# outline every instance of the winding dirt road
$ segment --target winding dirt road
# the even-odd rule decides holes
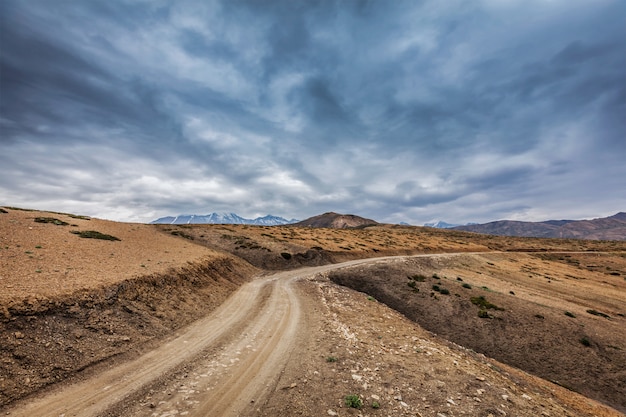
[[[284,272],[260,277],[243,286],[212,314],[194,323],[172,340],[134,360],[117,366],[74,385],[60,388],[19,408],[10,411],[10,416],[117,416],[122,415],[151,416],[156,406],[171,405],[172,415],[207,416],[233,416],[244,414],[269,392],[274,389],[279,376],[298,338],[299,332],[306,332],[307,318],[294,285],[295,281],[335,268],[374,261],[370,259]],[[199,376],[192,381],[185,381],[190,373]]]

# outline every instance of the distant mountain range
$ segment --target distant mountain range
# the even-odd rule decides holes
[[[328,212],[321,215],[315,216],[293,224],[294,226],[324,228],[351,228],[370,225],[374,225],[378,224],[376,221],[358,216],[349,214],[345,215],[332,212]]]
[[[626,240],[626,212],[621,212],[609,217],[586,220],[552,220],[541,222],[530,222],[503,220],[486,223],[453,227],[454,230],[460,230],[486,234],[507,236],[530,237],[587,239],[594,240]]]
[[[423,225],[426,227],[440,228],[447,229],[462,226],[461,224],[456,224],[448,223],[444,221],[436,221],[438,222],[426,223]],[[474,223],[468,223],[465,225],[472,225],[476,223]]]
[[[205,215],[189,215],[169,216],[160,218],[151,222],[151,224],[243,224],[252,225],[271,226],[295,223],[299,221],[295,219],[288,220],[281,217],[270,215],[253,219],[246,219],[234,213],[213,213]]]

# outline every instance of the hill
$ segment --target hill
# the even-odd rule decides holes
[[[335,228],[340,229],[351,228],[375,225],[378,224],[376,221],[358,216],[349,214],[345,215],[332,212],[328,212],[323,214],[316,216],[307,219],[293,224],[294,226],[303,227],[326,228]]]
[[[377,224],[346,229],[282,226],[218,225],[154,225],[119,223],[67,214],[5,208],[0,209],[0,333],[0,412],[18,416],[45,415],[14,411],[19,404],[29,405],[52,384],[52,394],[84,378],[86,383],[146,352],[149,357],[159,346],[171,347],[168,360],[182,355],[194,346],[200,354],[145,385],[145,391],[124,392],[129,410],[109,409],[107,415],[198,414],[197,404],[206,400],[205,393],[222,393],[265,372],[267,363],[281,379],[263,381],[261,387],[272,387],[267,394],[244,402],[255,410],[241,415],[357,415],[345,405],[345,397],[352,394],[363,400],[364,414],[375,416],[497,415],[536,416],[620,416],[619,412],[599,404],[595,399],[625,412],[626,322],[623,300],[626,293],[626,242],[582,240],[517,238],[429,228]],[[211,349],[196,345],[187,330],[206,319],[215,317],[223,334]],[[279,355],[285,362],[275,363],[265,359],[286,340],[294,341],[289,354]],[[233,325],[224,325],[223,305],[242,314],[245,320]],[[282,331],[298,329],[292,338],[262,329],[275,325]],[[243,394],[236,389],[224,398],[237,402]],[[375,257],[370,263],[329,264]],[[233,306],[229,295],[236,291],[243,303]],[[233,372],[251,376],[228,380]],[[420,255],[416,257],[379,258],[394,255]],[[132,373],[117,385],[132,382]],[[60,395],[60,402],[69,402],[70,397]],[[212,332],[196,332],[212,339]]]
[[[504,220],[486,223],[453,227],[458,230],[487,234],[505,236],[584,239],[597,240],[626,240],[626,212],[621,212],[609,217],[587,220],[552,220],[540,222],[529,222]]]

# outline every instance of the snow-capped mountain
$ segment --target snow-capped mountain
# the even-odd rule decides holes
[[[460,224],[451,224],[440,220],[440,221],[430,223],[426,223],[423,225],[427,227],[440,228],[452,228],[458,226],[460,226]]]
[[[278,216],[268,215],[254,219],[246,219],[234,213],[212,213],[205,215],[189,215],[169,216],[160,218],[151,222],[151,224],[244,224],[269,226],[289,224],[297,222],[297,219],[288,220]]]

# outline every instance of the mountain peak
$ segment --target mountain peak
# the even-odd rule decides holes
[[[351,228],[379,224],[376,221],[347,213],[346,215],[333,212],[328,212],[326,213],[312,217],[294,224],[294,226],[324,228]]]
[[[259,217],[254,219],[247,219],[240,216],[235,213],[219,212],[215,212],[205,215],[195,215],[191,214],[163,217],[150,222],[150,224],[239,224],[258,225],[269,226],[289,224],[299,221],[294,219],[288,220],[278,216],[274,216],[269,214],[263,217]]]

